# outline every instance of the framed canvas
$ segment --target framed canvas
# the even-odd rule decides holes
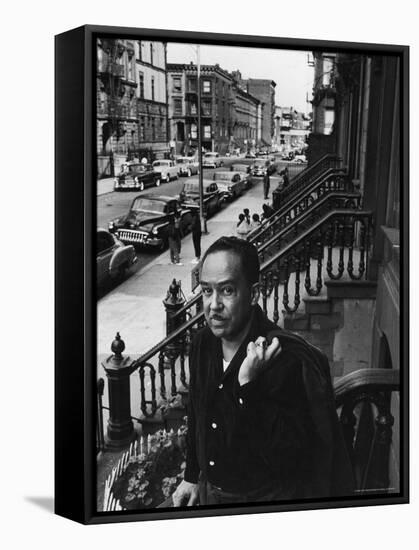
[[[113,27],[84,26],[56,36],[56,328],[55,439],[56,513],[83,523],[102,523],[276,511],[405,503],[409,500],[408,449],[408,104],[409,48],[400,46]]]

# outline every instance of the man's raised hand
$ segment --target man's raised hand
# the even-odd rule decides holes
[[[279,355],[281,348],[278,337],[274,337],[270,345],[268,345],[265,337],[259,336],[255,342],[249,342],[247,349],[247,355],[240,368],[238,376],[239,384],[242,385],[254,380],[263,369],[269,361]]]

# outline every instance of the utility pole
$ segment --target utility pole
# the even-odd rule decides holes
[[[201,46],[197,45],[197,107],[198,115],[197,119],[198,121],[197,125],[198,139],[198,151],[199,173],[199,204],[201,224],[201,230],[204,234],[208,233],[206,222],[203,201],[204,196],[203,189],[203,181],[202,158],[202,147],[201,124],[201,95],[200,62],[200,47]]]

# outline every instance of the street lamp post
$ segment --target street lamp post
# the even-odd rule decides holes
[[[202,146],[201,123],[201,92],[200,69],[200,47],[201,46],[197,45],[197,101],[198,121],[197,125],[198,141],[198,151],[199,173],[199,202],[201,225],[201,229],[204,234],[208,233],[204,209],[203,200],[204,196],[203,189],[203,181],[202,158]]]

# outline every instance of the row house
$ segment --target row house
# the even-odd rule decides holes
[[[121,163],[133,157],[141,158],[145,157],[150,161],[168,154],[166,79],[166,45],[158,42],[111,39],[98,39],[97,44],[97,141],[98,171],[99,175],[110,175],[117,172]]]
[[[256,98],[241,88],[235,80],[232,86],[232,95],[234,108],[233,113],[231,131],[231,138],[232,150],[237,149],[241,151],[251,151],[260,144],[262,124],[262,103]]]
[[[333,130],[335,120],[336,98],[336,53],[331,53],[313,52],[314,75],[313,92],[313,98],[311,102],[313,106],[312,131],[309,140],[309,161],[320,157],[336,145]]]
[[[217,65],[202,65],[200,77],[201,87],[200,93],[201,101],[201,132],[202,147],[208,151],[216,151],[224,155],[229,149],[233,116],[232,81],[231,76]],[[191,64],[167,64],[168,82],[168,104],[170,124],[170,140],[172,151],[177,154],[185,154],[198,149],[198,98],[197,65]]]
[[[401,244],[400,211],[402,199],[401,187],[406,176],[402,171],[401,122],[406,103],[401,84],[402,65],[398,56],[346,54],[342,53],[336,55],[316,53],[314,57],[316,81],[313,103],[313,133],[310,137],[309,154],[309,166],[316,166],[328,154],[336,155],[355,189],[360,192],[362,209],[372,212],[371,252],[367,266],[370,287],[368,293],[361,294],[361,284],[357,293],[347,294],[342,300],[346,318],[350,319],[350,307],[357,311],[358,322],[348,326],[352,356],[355,342],[362,342],[364,349],[366,367],[401,371],[401,375],[406,375],[407,363],[401,362],[400,305],[406,303],[407,287],[400,284],[400,266]],[[399,487],[400,465],[400,397],[398,392],[394,392],[391,401],[391,411],[394,419],[392,448],[389,461],[389,485],[395,488]],[[337,353],[342,345],[335,337],[334,348]],[[371,414],[367,408],[365,415]]]
[[[245,90],[249,94],[259,100],[262,106],[261,127],[260,135],[258,141],[258,145],[261,146],[271,147],[275,129],[275,92],[276,84],[274,81],[267,79],[242,79],[241,75],[239,71],[236,71],[232,74],[235,74],[241,88]]]
[[[311,121],[309,116],[302,112],[297,111],[292,107],[285,107],[275,106],[275,126],[273,142],[279,151],[288,152],[297,149],[301,150],[305,148],[307,139],[310,132]]]

